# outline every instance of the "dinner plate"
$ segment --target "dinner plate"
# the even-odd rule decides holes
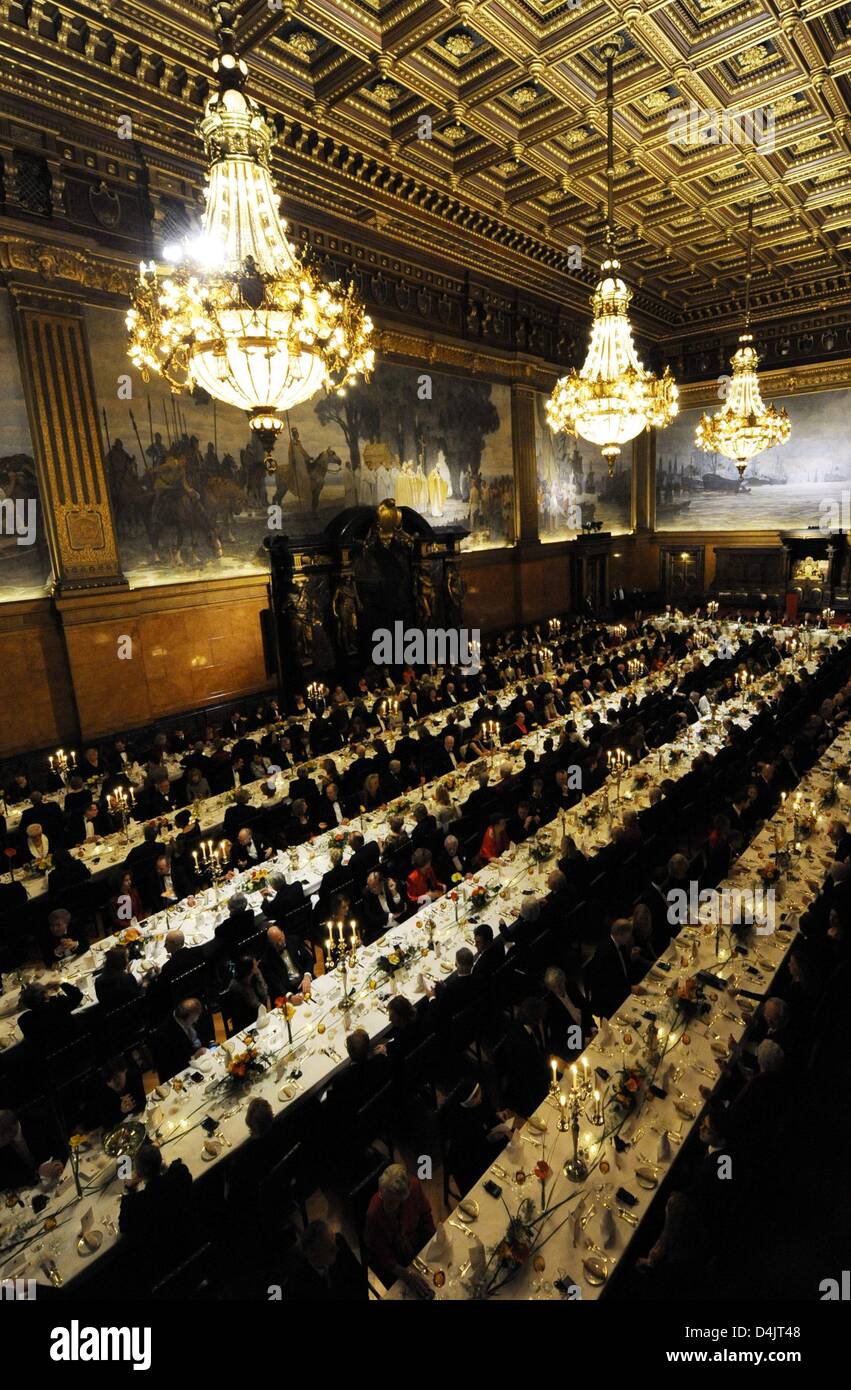
[[[478,1202],[474,1199],[470,1198],[466,1198],[457,1205],[456,1212],[462,1221],[468,1224],[475,1222],[478,1218],[480,1210]]]
[[[297,1093],[297,1088],[291,1084],[287,1084],[278,1089],[277,1095],[278,1099],[282,1101],[286,1100],[288,1101],[293,1099]]]
[[[103,1242],[103,1231],[95,1229],[89,1231],[88,1238],[80,1237],[77,1242],[77,1252],[82,1257],[86,1257],[97,1252]]]
[[[658,1178],[652,1169],[648,1166],[643,1166],[636,1169],[635,1175],[638,1185],[646,1189],[654,1189],[658,1184]]]
[[[595,1256],[588,1256],[583,1259],[583,1267],[587,1282],[593,1286],[601,1286],[605,1281],[608,1274],[608,1267],[605,1261]]]
[[[687,1100],[677,1100],[675,1103],[675,1109],[682,1117],[689,1120],[693,1120],[696,1115],[696,1108],[693,1103]]]
[[[547,1122],[536,1116],[532,1116],[528,1118],[527,1123],[528,1127],[538,1133],[545,1133],[548,1128]]]

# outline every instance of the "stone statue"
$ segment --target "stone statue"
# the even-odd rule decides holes
[[[288,608],[291,626],[298,660],[304,665],[312,662],[314,611],[307,578],[295,579],[295,588],[289,599]]]
[[[457,565],[447,560],[445,571],[445,593],[448,622],[456,624],[460,623],[463,612],[463,603],[467,588],[466,584]]]
[[[332,611],[336,621],[339,647],[346,655],[355,656],[358,651],[358,615],[363,607],[351,574],[342,574],[332,601]]]
[[[423,568],[418,571],[417,588],[417,606],[418,620],[423,628],[432,627],[435,614],[436,596],[436,589],[430,571]]]

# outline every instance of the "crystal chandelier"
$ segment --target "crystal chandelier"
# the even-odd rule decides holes
[[[791,425],[785,408],[776,409],[762,401],[757,373],[759,360],[750,331],[750,289],[752,273],[753,204],[749,207],[744,331],[739,338],[739,346],[731,360],[733,374],[724,405],[711,417],[704,412],[696,428],[695,441],[698,448],[707,452],[715,452],[735,462],[741,479],[744,475],[748,462],[758,453],[786,442],[790,437]]]
[[[256,103],[243,92],[248,68],[234,53],[233,8],[224,4],[215,7],[221,52],[212,65],[219,85],[208,101],[200,127],[210,168],[203,230],[196,241],[163,251],[173,267],[159,271],[155,262],[143,263],[127,320],[130,357],[146,382],[152,373],[163,376],[174,392],[200,387],[216,400],[248,412],[249,425],[265,451],[267,470],[274,473],[272,453],[286,411],[324,388],[340,392],[361,373],[368,379],[375,359],[370,340],[373,325],[351,287],[324,283],[314,270],[299,260],[279,213],[270,171],[270,150],[276,133]]]
[[[622,446],[648,427],[665,428],[678,412],[678,389],[666,365],[661,379],[646,370],[637,354],[627,313],[632,295],[619,275],[620,264],[614,253],[614,220],[613,65],[622,41],[616,39],[606,43],[601,50],[607,65],[607,204],[606,255],[601,267],[601,276],[591,300],[594,316],[589,347],[584,366],[577,372],[575,368],[557,382],[546,407],[547,421],[552,431],[580,437],[600,447],[611,477]]]

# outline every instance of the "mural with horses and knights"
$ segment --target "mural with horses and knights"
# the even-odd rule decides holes
[[[498,384],[380,362],[370,384],[359,384],[340,397],[321,395],[289,412],[276,449],[277,471],[270,476],[242,411],[185,393],[175,396],[161,380],[144,383],[127,358],[124,319],[121,311],[89,306],[86,313],[106,463],[122,567],[133,586],[269,569],[263,541],[277,521],[290,538],[307,539],[319,535],[338,512],[357,503],[373,505],[389,496],[427,516],[433,526],[463,524],[470,532],[465,549],[513,544],[514,486],[509,389]]]

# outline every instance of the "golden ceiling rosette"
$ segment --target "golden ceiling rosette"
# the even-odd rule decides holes
[[[613,98],[613,64],[621,43],[614,39],[602,47],[607,73],[607,168],[608,200],[606,238],[606,255],[591,303],[594,315],[588,352],[581,370],[573,369],[557,382],[545,410],[551,430],[582,438],[600,447],[611,477],[622,446],[646,428],[665,428],[678,412],[678,389],[667,365],[660,378],[645,369],[635,349],[628,312],[632,296],[620,274],[620,264],[614,252],[613,186],[614,182]]]
[[[197,240],[163,251],[169,267],[143,262],[126,321],[129,334],[129,356],[146,381],[153,374],[162,376],[175,392],[200,387],[218,401],[244,410],[266,453],[267,469],[274,471],[272,453],[286,411],[322,390],[341,391],[361,374],[368,379],[374,363],[371,321],[351,286],[324,283],[316,271],[299,259],[280,214],[270,171],[270,153],[276,132],[259,107],[244,91],[248,67],[234,54],[230,7],[217,7],[221,52],[212,65],[219,85],[208,101],[199,127],[210,166],[202,231]]]
[[[750,330],[750,289],[752,271],[753,204],[749,208],[744,330],[738,341],[739,345],[731,360],[733,374],[728,386],[725,403],[713,416],[703,414],[695,430],[695,443],[701,451],[718,453],[736,463],[740,478],[744,477],[748,462],[759,453],[788,441],[791,433],[791,423],[785,408],[778,409],[763,402],[757,372],[759,359]]]

